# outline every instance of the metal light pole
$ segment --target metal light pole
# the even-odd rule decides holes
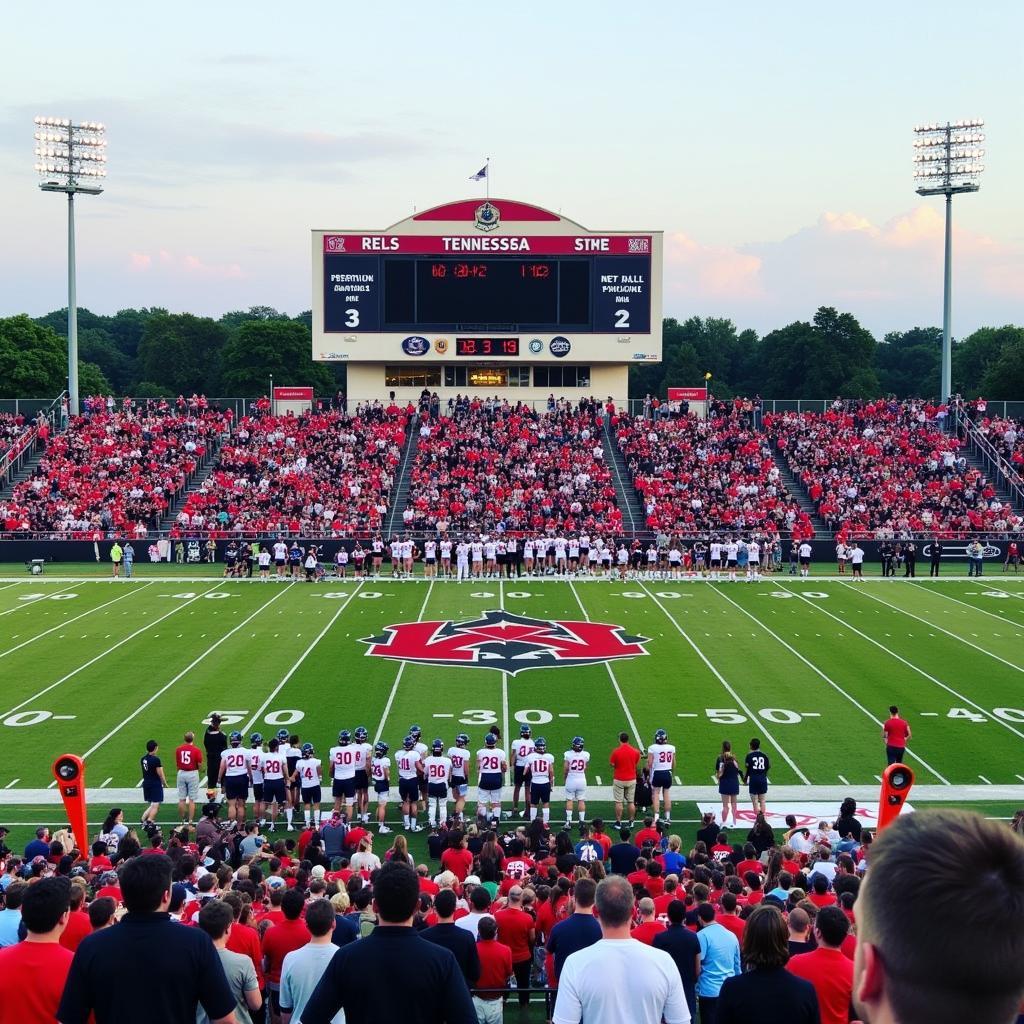
[[[44,191],[66,193],[68,202],[68,378],[69,410],[71,415],[79,415],[77,319],[74,200],[76,193],[99,195],[103,190],[100,180],[106,176],[105,125],[94,122],[73,123],[70,119],[37,116],[35,120],[36,160],[35,169],[43,179],[38,186]]]
[[[975,147],[986,138],[979,130],[985,125],[981,119],[970,119],[941,125],[936,123],[919,125],[914,128],[915,135],[914,178],[918,181],[917,194],[924,196],[945,195],[945,241],[944,264],[943,336],[940,401],[946,401],[951,395],[951,322],[952,198],[954,194],[979,191],[978,179],[985,166],[979,162],[985,151]]]

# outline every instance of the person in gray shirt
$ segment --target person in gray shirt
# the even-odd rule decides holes
[[[258,823],[252,820],[247,827],[247,833],[240,843],[240,852],[243,857],[254,857],[259,853],[264,843],[264,838],[258,834]]]
[[[263,1006],[263,1002],[252,960],[248,956],[229,951],[226,945],[234,919],[234,911],[230,905],[220,900],[209,900],[201,909],[198,916],[199,927],[208,934],[213,942],[223,966],[229,987],[235,999],[235,1019],[238,1024],[252,1024],[251,1011],[256,1012]],[[200,1003],[196,1013],[196,1024],[209,1024],[209,1018]]]
[[[283,961],[280,994],[281,1018],[282,1024],[289,1024],[290,1020],[300,1021],[302,1012],[337,948],[332,942],[332,935],[335,924],[335,911],[327,899],[319,899],[307,904],[305,922],[312,937],[309,943],[288,953]],[[344,1012],[340,1011],[332,1020],[334,1024],[344,1024]]]

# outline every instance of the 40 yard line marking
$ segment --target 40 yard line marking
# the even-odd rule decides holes
[[[605,662],[604,664],[609,676],[614,690],[618,698],[637,743],[641,743],[641,735],[631,714],[615,675],[609,663]],[[577,592],[574,583],[570,582],[570,588],[587,622],[590,622],[590,617]]]
[[[852,695],[833,680],[822,670],[777,634],[758,618],[719,589],[714,589],[716,593],[753,621],[762,627],[771,636],[823,680],[865,715],[881,729],[884,723],[873,714]],[[944,785],[950,785],[949,781],[923,759],[908,748],[908,752],[926,769],[930,772]]]
[[[129,589],[119,597],[90,609],[42,632],[5,651],[0,652],[1,659],[36,641],[85,617],[138,593],[154,585],[155,580],[147,583],[140,587]]]
[[[916,588],[943,598],[961,605],[975,612],[994,618],[1007,624],[1019,628],[1023,623],[1019,620],[1009,619],[995,612],[984,609],[950,596],[936,589],[929,588],[918,584],[913,584]],[[993,586],[987,589],[1000,593],[1005,593],[1002,591],[997,591]]]
[[[810,785],[810,781],[774,737],[765,724],[746,704],[699,647],[689,636],[674,617],[670,614],[661,601],[641,581],[640,586],[666,616],[687,643],[699,657],[708,669],[745,712],[751,721],[758,724],[762,733],[774,746],[785,761],[805,785]]]
[[[216,641],[186,667],[127,716],[100,740],[82,755],[83,759],[92,755],[123,728],[190,672],[211,653],[254,618],[292,588],[295,585],[291,583],[279,590],[272,598],[261,605],[245,619]],[[248,732],[250,727],[248,725],[244,731]]]
[[[957,698],[986,716],[986,718],[1001,725],[1024,740],[1024,733],[1016,729],[1009,723],[999,718],[929,673],[892,650],[886,647],[867,634],[853,626],[848,622],[825,609],[820,602],[814,602],[804,596],[798,591],[789,591],[806,603],[872,644],[887,655],[896,659],[912,670]]]
[[[374,745],[379,741],[399,687],[407,662],[401,661],[398,670],[374,737]],[[416,621],[421,622],[433,588],[433,580],[427,587],[427,592]]]
[[[177,606],[154,621],[143,626],[85,663],[36,693],[31,697],[12,708],[0,714],[0,720],[25,707],[97,662],[130,641],[191,604],[217,589],[223,584],[219,583],[214,586]]]

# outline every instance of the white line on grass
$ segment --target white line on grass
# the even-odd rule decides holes
[[[921,589],[928,593],[933,593],[947,600],[954,602],[981,614],[994,618],[1005,623],[1019,628],[1022,624],[1021,620],[1008,619],[998,613],[984,609],[941,592],[938,590],[933,590],[923,586],[918,585],[917,589]],[[1001,590],[996,592],[1003,593]]]
[[[845,785],[849,785],[849,783],[847,779],[842,775],[838,775],[839,780]]]
[[[605,662],[604,664],[609,676],[614,690],[618,698],[637,744],[641,742],[642,737],[631,714],[616,677],[609,663]],[[587,622],[591,621],[588,613],[579,596],[574,584],[570,582],[570,588]]]
[[[751,710],[718,670],[665,607],[663,603],[649,590],[644,583],[640,581],[640,586],[655,603],[675,627],[678,632],[694,651],[709,670],[745,712],[751,721],[758,724],[761,731],[779,752],[782,757],[804,784],[810,784],[809,780],[774,737],[764,722]]]
[[[6,789],[10,789],[17,785],[20,780],[19,778],[15,778],[4,787]]]
[[[276,594],[206,649],[186,667],[127,716],[100,740],[82,755],[83,759],[89,757],[101,748],[104,744],[178,682],[187,675],[210,654],[228,639],[256,617],[279,598],[289,591],[295,584],[289,584],[278,590]],[[246,726],[245,732],[249,731],[250,726]]]
[[[374,738],[374,745],[379,741],[399,687],[407,662],[401,661]],[[431,582],[416,620],[418,623],[422,619],[433,588],[433,582]]]
[[[732,599],[720,589],[716,593],[757,624],[823,680],[865,715],[881,729],[883,722],[822,670],[750,612]],[[943,784],[950,785],[949,781],[918,755],[910,751],[911,755]]]
[[[505,738],[505,742],[511,743],[511,737],[509,731],[509,706],[508,683],[508,676],[506,672],[501,671],[502,684],[503,735]],[[503,582],[499,577],[499,609],[504,612],[504,601]]]
[[[189,605],[217,589],[221,584],[215,586],[182,603],[160,617],[152,623],[148,623],[48,686],[39,691],[29,698],[18,705],[0,714],[0,720],[32,703],[40,697],[46,694],[91,666],[122,646],[171,616],[181,611]]]
[[[24,580],[19,580],[0,586],[0,591],[8,589],[12,587],[20,585],[27,581]]]
[[[30,600],[25,600],[10,608],[0,612],[0,616],[5,616],[13,613],[19,610],[36,605],[42,601],[54,595],[48,594],[40,594],[39,596]],[[73,588],[77,584],[74,583],[53,592],[55,594],[63,593]]]
[[[152,581],[137,588],[131,588],[120,596],[77,615],[36,635],[9,649],[0,653],[1,659],[36,641],[85,617],[135,594],[140,593],[147,588],[153,585],[156,581]]]
[[[983,782],[989,785],[991,785],[992,784],[990,780],[983,775],[979,774],[979,778]]]
[[[947,635],[957,641],[1011,668],[1016,671],[1024,673],[1024,667],[1007,660],[957,634],[904,609],[890,603],[872,594],[864,592],[868,598],[893,610],[916,620]],[[858,593],[857,589],[844,584],[848,588]]]
[[[789,591],[814,608],[863,638],[876,647],[960,700],[982,713],[989,719],[996,722],[1024,740],[1024,733],[1016,729],[1009,723],[999,718],[967,697],[946,684],[926,671],[877,641],[845,620],[826,610],[820,602],[814,602],[802,596],[799,591]]]
[[[113,777],[109,777],[101,784],[100,788],[106,788],[113,781]]]

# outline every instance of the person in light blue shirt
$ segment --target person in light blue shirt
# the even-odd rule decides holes
[[[699,930],[697,936],[700,947],[701,970],[696,989],[699,1002],[701,1021],[714,1024],[721,987],[728,978],[741,974],[740,948],[737,937],[730,931],[715,921],[715,909],[710,903],[701,903],[697,909]]]
[[[29,887],[27,883],[21,881],[11,882],[6,891],[6,908],[0,911],[0,948],[16,945],[19,941],[19,931],[22,919],[21,914],[21,906],[23,898]]]
[[[134,549],[130,542],[126,542],[123,551],[123,556],[125,572],[125,578],[132,578],[135,553]]]
[[[311,935],[311,941],[305,945],[288,953],[283,961],[280,992],[280,1003],[283,1020],[288,1021],[300,1021],[307,1002],[318,984],[327,966],[339,948],[331,942],[335,923],[334,907],[325,899],[318,899],[307,905],[305,921]],[[345,1016],[343,1011],[339,1011],[332,1019],[332,1024],[344,1024]]]

